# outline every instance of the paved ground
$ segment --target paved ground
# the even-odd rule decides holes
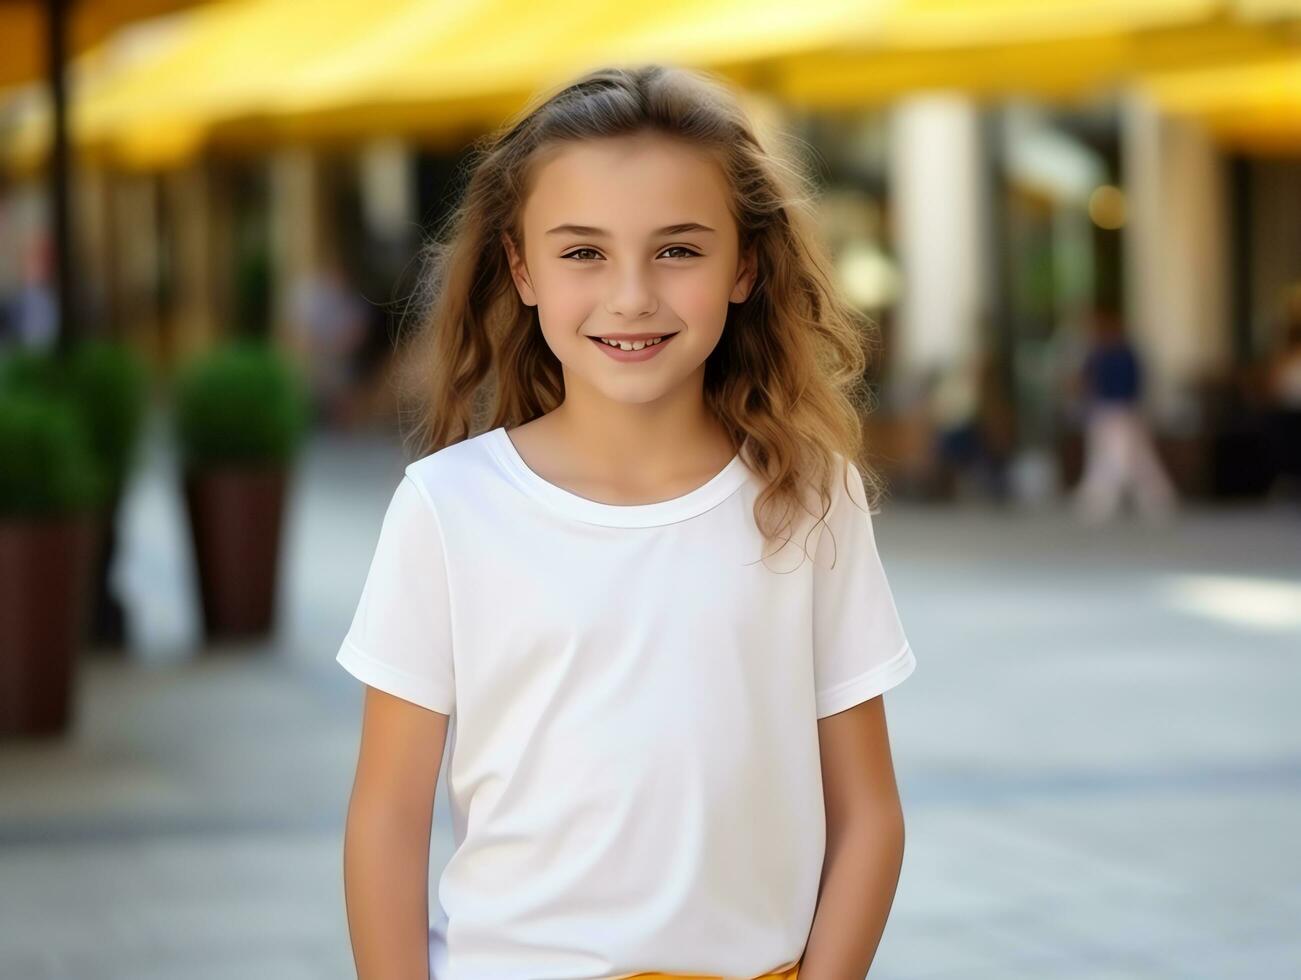
[[[877,523],[881,549],[920,664],[915,675],[887,697],[893,749],[906,811],[907,848],[901,884],[872,977],[880,980],[1202,978],[1301,977],[1301,850],[1295,842],[1301,804],[1301,514],[1284,509],[1196,511],[1161,530],[1128,524],[1086,533],[1056,512],[1025,515],[887,506]],[[280,633],[266,646],[196,652],[197,623],[182,515],[163,448],[151,448],[123,518],[128,548],[117,571],[132,608],[132,660],[92,654],[83,663],[77,731],[59,745],[0,745],[0,978],[158,979],[353,977],[341,893],[341,828],[355,755],[360,687],[332,661],[355,604],[385,504],[401,472],[400,449],[383,441],[334,437],[315,441],[301,469],[289,528]],[[450,847],[446,800],[440,786],[432,873],[435,879]]]

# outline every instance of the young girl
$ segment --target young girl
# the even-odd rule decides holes
[[[344,840],[345,893],[353,951],[362,980],[558,980],[664,976],[843,980],[866,975],[897,888],[904,834],[881,697],[916,667],[876,550],[859,452],[865,332],[834,287],[799,170],[765,148],[726,87],[700,71],[652,66],[595,71],[533,106],[479,151],[458,211],[435,256],[431,310],[405,359],[421,407],[418,457],[395,489],[339,663],[367,685],[359,758]],[[429,822],[446,739],[454,851],[439,881],[433,927],[427,922]]]

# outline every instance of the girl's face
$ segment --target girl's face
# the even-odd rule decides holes
[[[688,383],[703,388],[704,361],[720,339],[730,303],[746,300],[754,280],[754,264],[739,256],[738,230],[728,207],[728,186],[720,168],[701,151],[662,136],[642,135],[570,143],[538,166],[522,216],[524,255],[520,256],[509,238],[503,238],[515,284],[524,304],[536,305],[544,339],[564,367],[567,398],[577,382],[612,400],[631,404],[652,402]],[[636,351],[613,350],[601,340],[627,337],[664,339]]]

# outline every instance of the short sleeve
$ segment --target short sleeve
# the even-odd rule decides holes
[[[859,471],[852,461],[842,458],[849,468],[847,482],[842,468],[832,479],[830,510],[818,536],[813,575],[813,651],[816,717],[820,719],[882,694],[908,677],[915,669],[915,658],[901,623],[876,545],[874,531]]]
[[[335,660],[363,683],[444,715],[453,713],[455,698],[448,585],[442,536],[434,507],[409,472],[403,477],[390,500],[355,615]]]

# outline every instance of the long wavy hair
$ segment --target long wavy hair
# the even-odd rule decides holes
[[[422,456],[496,426],[513,427],[545,414],[564,401],[562,366],[543,339],[536,308],[521,303],[510,274],[501,235],[508,235],[523,254],[521,216],[536,161],[566,142],[654,132],[707,150],[727,177],[742,253],[755,249],[758,275],[746,301],[730,304],[723,333],[705,365],[704,399],[765,485],[755,501],[754,518],[767,543],[787,535],[800,510],[823,521],[831,503],[831,480],[839,470],[848,485],[850,470],[836,455],[855,463],[869,508],[876,506],[882,488],[863,455],[864,420],[870,396],[863,374],[878,343],[874,325],[841,296],[825,245],[818,236],[813,181],[794,153],[763,146],[739,100],[720,78],[692,68],[654,64],[594,69],[555,91],[538,95],[506,125],[470,144],[463,189],[449,218],[424,248],[415,328],[400,331],[397,378],[400,413],[409,449]]]

